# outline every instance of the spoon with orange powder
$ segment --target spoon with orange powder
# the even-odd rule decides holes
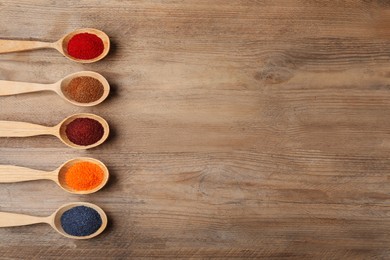
[[[106,166],[100,161],[92,158],[80,157],[68,161],[55,170],[48,172],[16,166],[8,165],[0,165],[0,183],[8,183],[30,181],[47,179],[56,182],[61,188],[70,193],[79,194],[88,194],[96,192],[102,188],[107,182],[109,178],[109,172]]]

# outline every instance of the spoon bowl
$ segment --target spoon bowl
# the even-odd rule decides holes
[[[110,47],[110,41],[108,36],[102,31],[97,29],[91,28],[81,28],[69,33],[61,38],[57,43],[59,47],[56,49],[59,51],[66,57],[71,60],[76,62],[83,63],[92,63],[98,61],[102,59],[108,54]],[[68,44],[71,38],[76,35],[81,33],[88,33],[93,34],[100,38],[103,42],[104,48],[103,52],[98,56],[96,58],[84,60],[85,59],[78,59],[69,55],[68,51],[67,50]]]
[[[100,161],[92,158],[80,157],[78,158],[72,159],[66,162],[57,169],[58,174],[58,178],[56,182],[61,188],[70,193],[77,194],[90,194],[98,191],[105,186],[108,181],[109,177],[109,172],[106,166]],[[83,191],[75,190],[71,187],[67,185],[65,179],[66,173],[69,169],[71,167],[75,164],[81,162],[88,162],[93,163],[99,166],[102,170],[104,174],[103,181],[96,187],[94,189],[88,190]]]
[[[109,126],[106,120],[97,115],[86,113],[78,113],[80,114],[75,114],[70,116],[66,118],[60,123],[57,126],[58,130],[57,137],[65,144],[70,147],[77,149],[89,149],[97,146],[101,144],[108,138],[109,134]],[[102,126],[104,130],[104,133],[100,140],[95,143],[86,146],[80,145],[78,145],[70,141],[66,133],[66,129],[69,124],[77,118],[88,118],[93,119],[99,122]]]
[[[94,204],[83,202],[76,202],[72,203],[66,204],[62,206],[55,212],[50,216],[50,220],[49,224],[59,233],[66,237],[74,239],[89,239],[94,237],[100,234],[104,231],[107,226],[108,221],[107,216],[103,210],[101,208]],[[101,218],[102,222],[102,224],[98,230],[94,233],[90,235],[86,236],[74,236],[66,233],[63,229],[61,223],[61,217],[64,213],[65,212],[70,209],[79,206],[84,206],[89,207],[97,211]]]
[[[93,106],[97,105],[104,101],[108,96],[110,91],[110,86],[108,82],[105,77],[98,73],[90,71],[81,71],[69,75],[65,77],[58,82],[56,84],[56,90],[57,94],[72,104],[78,106],[82,106],[86,107]],[[90,77],[96,79],[102,84],[104,89],[103,91],[103,95],[97,100],[92,102],[86,103],[84,103],[78,102],[72,99],[65,91],[65,89],[74,78],[78,78],[79,77]]]

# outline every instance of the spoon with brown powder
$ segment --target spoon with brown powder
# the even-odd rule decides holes
[[[106,99],[109,93],[110,89],[109,83],[107,81],[103,76],[98,73],[90,71],[81,71],[69,75],[55,83],[51,84],[41,84],[35,83],[19,82],[0,80],[0,96],[3,96],[43,91],[53,91],[66,100],[71,103],[78,106],[94,106],[100,103]]]

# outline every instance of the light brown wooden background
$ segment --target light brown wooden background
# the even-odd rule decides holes
[[[0,229],[0,256],[14,258],[137,257],[231,257],[315,258],[386,259],[390,253],[390,1],[376,0],[319,1],[315,0],[222,0],[49,1],[3,0],[0,4],[0,38],[56,40],[69,31],[82,27],[95,27],[103,30],[112,38],[113,50],[103,61],[90,65],[73,64],[55,51],[49,50],[0,55],[0,79],[52,83],[70,73],[82,70],[94,70],[106,76],[114,89],[110,99],[95,108],[83,109],[68,104],[54,94],[47,93],[0,97],[0,120],[18,120],[53,126],[71,113],[90,112],[106,117],[114,132],[108,142],[96,149],[84,152],[69,149],[54,137],[0,138],[0,163],[50,170],[75,156],[90,156],[104,161],[112,172],[112,179],[106,188],[94,195],[80,196],[66,194],[53,183],[47,181],[0,185],[0,210],[47,216],[65,202],[86,201],[98,204],[108,213],[111,225],[101,236],[89,241],[75,241],[63,238],[48,226],[42,225]]]

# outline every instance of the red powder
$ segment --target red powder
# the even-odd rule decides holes
[[[67,50],[69,55],[75,58],[84,60],[93,59],[97,57],[102,54],[104,50],[104,46],[103,42],[99,37],[94,34],[86,33],[80,33],[75,35],[70,39],[68,43]]]
[[[78,145],[87,146],[95,143],[99,141],[102,137],[104,133],[104,129],[102,125],[97,121],[93,119],[89,118],[77,118],[67,125],[65,132],[69,140],[73,143]]]

